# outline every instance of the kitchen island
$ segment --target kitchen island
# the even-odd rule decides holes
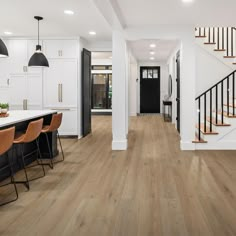
[[[54,110],[19,110],[15,111],[9,111],[9,117],[0,118],[0,130],[15,126],[16,132],[24,132],[27,128],[28,124],[32,121],[42,118],[44,119],[44,125],[49,125],[53,114],[58,113]],[[12,159],[13,169],[16,171],[22,169],[22,165],[19,160],[20,160],[20,154],[19,145],[14,145],[9,152]],[[49,158],[49,153],[47,143],[44,135],[40,135],[39,140],[40,150],[43,158]],[[58,154],[57,147],[57,137],[56,133],[50,133],[49,136],[49,140],[52,152],[54,158]],[[35,148],[35,142],[31,143],[25,144],[25,154],[32,152]],[[4,155],[0,160],[0,168],[5,165],[5,160]],[[33,156],[28,159],[27,165],[35,160],[35,155],[31,155]],[[0,179],[7,177],[9,173],[5,172],[7,173]]]

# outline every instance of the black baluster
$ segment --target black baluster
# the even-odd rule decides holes
[[[223,91],[224,85],[222,80],[221,85],[221,111],[222,109],[221,118],[221,122],[223,125],[224,117],[224,104]]]
[[[224,37],[225,39],[224,32],[224,27],[222,27],[222,48],[224,51]]]
[[[229,87],[229,76],[227,79],[227,116],[229,116],[229,92],[230,94]]]
[[[218,85],[216,85],[216,124],[218,124]]]
[[[235,72],[233,72],[232,77],[232,90],[233,102],[232,100],[233,108],[233,117],[235,114]]]
[[[218,26],[217,31],[217,48],[219,51],[220,48],[220,44],[219,46],[220,42],[220,29]]]
[[[227,50],[227,56],[229,56],[229,37],[228,33],[229,35],[228,26],[226,29],[226,36]]]
[[[234,54],[234,50],[233,37],[233,28],[231,28],[231,55],[233,58]]]
[[[210,132],[212,132],[212,88],[210,91]]]
[[[215,43],[215,27],[213,27],[213,43]]]
[[[206,107],[206,101],[207,103],[206,92],[204,95],[204,132],[206,132],[206,114],[207,116]]]
[[[199,97],[198,102],[198,138],[199,142],[201,139],[201,126],[200,128],[201,124],[201,97]]]
[[[208,38],[209,36],[208,42],[210,45],[211,41],[211,28],[209,26],[208,33]]]

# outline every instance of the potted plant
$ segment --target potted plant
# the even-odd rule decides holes
[[[6,113],[8,112],[9,104],[7,103],[1,103],[0,105],[1,109],[1,113],[7,114]]]

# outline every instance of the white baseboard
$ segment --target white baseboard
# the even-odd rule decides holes
[[[195,150],[195,144],[190,141],[180,141],[180,146],[181,150]]]
[[[236,141],[226,141],[222,142],[204,143],[206,144],[202,143],[201,143],[194,145],[196,146],[196,150],[236,150]]]
[[[128,146],[128,142],[126,138],[125,140],[118,140],[120,141],[113,140],[112,143],[112,150],[127,150]]]

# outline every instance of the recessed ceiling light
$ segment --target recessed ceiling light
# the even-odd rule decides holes
[[[71,10],[64,10],[64,14],[70,15],[74,15],[74,12]]]
[[[150,60],[154,60],[155,58],[154,57],[150,57]]]
[[[157,46],[154,44],[150,44],[151,49],[152,48],[155,48]]]
[[[156,53],[154,51],[150,51],[150,54],[153,55]]]
[[[89,34],[92,35],[96,35],[96,32],[94,31],[90,31]]]
[[[12,35],[12,32],[6,31],[3,33],[6,35]]]
[[[183,3],[190,3],[194,1],[195,0],[182,0]]]

